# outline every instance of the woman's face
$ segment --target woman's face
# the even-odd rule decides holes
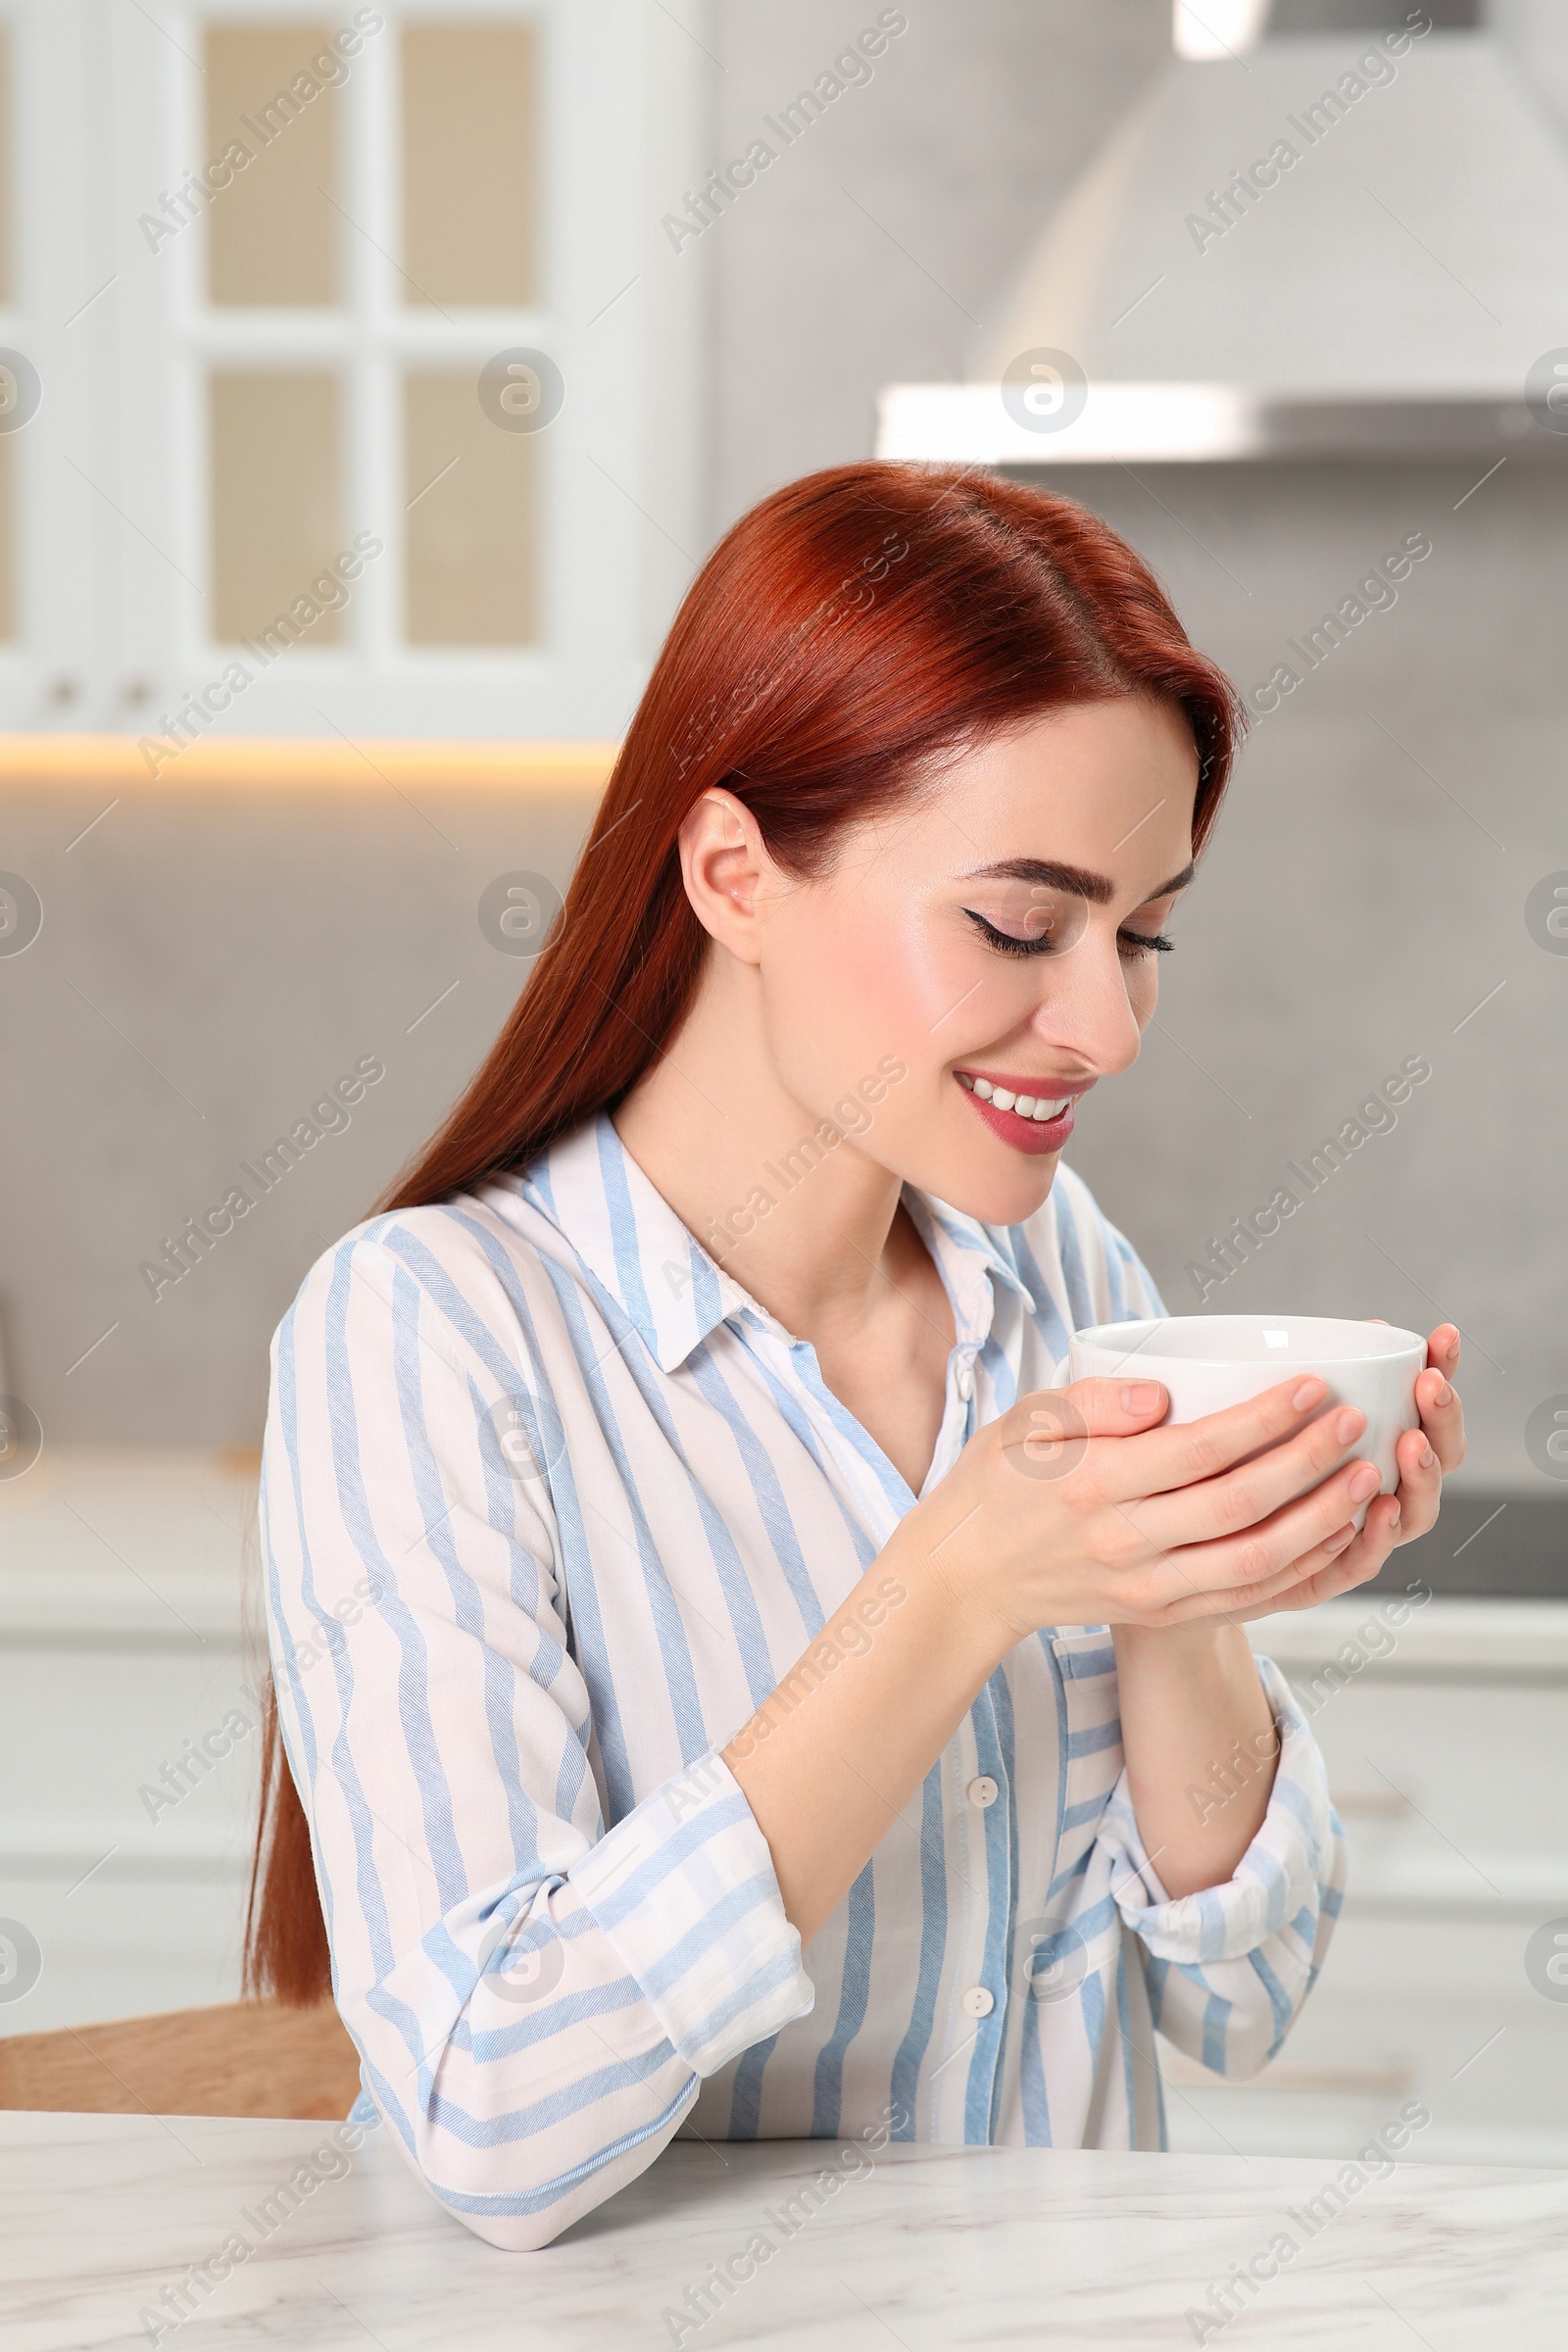
[[[1078,1104],[1092,1085],[1131,1064],[1157,999],[1157,938],[1189,874],[1198,756],[1185,719],[1162,702],[1131,697],[1062,710],[957,759],[911,807],[846,831],[830,875],[802,883],[768,863],[756,902],[763,1028],[777,1077],[798,1103],[851,1131],[857,1149],[890,1171],[988,1223],[1016,1224],[1046,1200]]]

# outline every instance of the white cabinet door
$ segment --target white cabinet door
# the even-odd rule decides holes
[[[99,722],[90,714],[93,677],[112,624],[113,585],[108,570],[117,519],[105,500],[105,475],[113,469],[116,403],[103,353],[103,301],[111,270],[104,260],[103,208],[94,201],[100,162],[94,151],[92,109],[76,98],[94,81],[88,11],[75,0],[40,5],[15,0],[0,15],[0,725],[78,727]]]
[[[1568,1607],[1562,1603],[1442,1598],[1390,1614],[1386,1596],[1363,1595],[1249,1627],[1256,1646],[1283,1666],[1322,1749],[1349,1846],[1345,1907],[1321,1974],[1279,2058],[1250,2083],[1223,2084],[1176,2055],[1168,2060],[1170,2143],[1179,2151],[1351,2155],[1412,2096],[1431,2113],[1408,2154],[1419,2161],[1560,2165],[1568,2162],[1568,2006],[1542,1984],[1536,1945],[1568,1916]]]
[[[206,733],[608,736],[619,731],[696,556],[697,350],[701,259],[672,252],[659,220],[696,171],[703,48],[672,16],[633,0],[426,0],[418,7],[260,0],[105,7],[97,0],[14,0],[3,22],[11,82],[4,143],[10,271],[0,340],[38,371],[39,414],[8,431],[0,376],[0,465],[8,491],[12,632],[0,654],[0,724],[125,729],[145,737],[158,773]]]

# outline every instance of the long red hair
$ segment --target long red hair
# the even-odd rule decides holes
[[[741,518],[717,545],[687,593],[627,732],[558,919],[494,1048],[440,1130],[379,1205],[388,1210],[438,1201],[530,1161],[564,1131],[622,1099],[672,1039],[694,993],[707,938],[683,891],[678,828],[704,790],[722,786],[748,806],[773,858],[803,877],[823,872],[842,827],[891,808],[919,786],[941,756],[1060,706],[1143,692],[1182,710],[1200,755],[1193,849],[1200,849],[1225,787],[1244,718],[1236,692],[1216,665],[1195,651],[1149,567],[1106,524],[1073,502],[967,469],[865,462],[814,473],[773,494]],[[304,2005],[330,1992],[330,1964],[305,1814],[283,1755],[270,1684],[264,1727],[263,1791],[246,1920],[245,1988]]]

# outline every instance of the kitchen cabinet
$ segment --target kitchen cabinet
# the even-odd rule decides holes
[[[1323,1749],[1349,1848],[1347,1901],[1322,1974],[1278,2060],[1251,2083],[1220,2086],[1191,2063],[1166,2053],[1170,2142],[1176,2148],[1270,2153],[1349,2151],[1411,2095],[1424,2100],[1434,2117],[1418,2150],[1424,2161],[1568,2164],[1568,1984],[1558,1991],[1544,1972],[1553,1921],[1568,1935],[1568,1602],[1438,1596],[1392,1623],[1391,1594],[1381,1592],[1250,1625],[1252,1643],[1286,1672]]]
[[[0,1485],[0,1919],[18,1922],[39,1950],[37,1982],[0,1981],[0,2034],[34,2032],[235,1998],[259,1741],[254,1673],[244,1635],[247,1594],[259,1605],[260,1576],[253,1527],[255,1466],[248,1457],[221,1452],[49,1448],[25,1475]]]
[[[699,542],[701,263],[674,251],[661,216],[704,169],[703,46],[667,13],[614,0],[591,11],[566,0],[422,0],[417,12],[346,4],[311,15],[287,0],[188,0],[167,26],[153,10],[81,0],[9,0],[0,27],[0,722],[14,730],[122,731],[142,740],[155,776],[206,735],[566,737],[617,733],[687,580]]]

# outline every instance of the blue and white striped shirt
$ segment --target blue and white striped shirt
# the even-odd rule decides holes
[[[916,1497],[823,1380],[815,1358],[704,1251],[600,1115],[559,1141],[520,1177],[362,1225],[316,1264],[277,1334],[262,1485],[271,1649],[287,1753],[309,1816],[341,2013],[362,2056],[365,2090],[434,2195],[486,2240],[536,2248],[642,2171],[670,2137],[841,2136],[893,2114],[896,2136],[945,2142],[1159,2147],[1164,2129],[1151,2027],[1218,2073],[1250,2073],[1278,2046],[1316,1973],[1338,1905],[1344,1853],[1318,1752],[1276,1669],[1259,1663],[1283,1741],[1268,1816],[1230,1883],[1172,1902],[1140,1842],[1122,1765],[1113,1648],[1105,1628],[1047,1629],[1009,1652],[836,1912],[803,1954],[756,1818],[719,1755],[851,1592]],[[986,1227],[907,1186],[903,1196],[952,1298],[956,1333],[928,1493],[977,1426],[1061,1377],[1071,1328],[1163,1311],[1151,1277],[1065,1167],[1042,1209],[1015,1229]]]

